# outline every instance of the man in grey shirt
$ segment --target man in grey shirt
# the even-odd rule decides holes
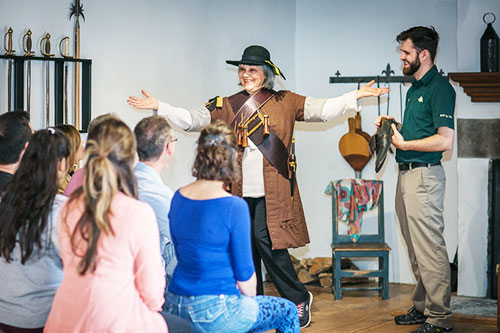
[[[139,200],[148,203],[153,209],[156,215],[160,234],[160,245],[164,267],[166,273],[167,289],[177,262],[175,255],[173,244],[171,241],[168,215],[170,208],[170,203],[174,192],[162,182],[161,173],[171,160],[175,149],[175,141],[172,129],[166,119],[161,116],[152,116],[143,119],[137,124],[134,130],[137,143],[137,151],[139,158],[139,162],[134,169],[139,191]]]

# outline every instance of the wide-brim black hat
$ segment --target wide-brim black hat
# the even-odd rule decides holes
[[[238,66],[241,64],[252,65],[267,65],[271,67],[276,75],[280,76],[284,79],[286,79],[282,72],[277,66],[273,64],[271,60],[269,51],[265,48],[257,45],[253,45],[246,48],[243,53],[241,60],[226,60],[226,63],[231,65]]]

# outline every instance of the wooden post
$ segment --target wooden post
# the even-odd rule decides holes
[[[74,93],[74,123],[76,128],[80,131],[80,102],[79,104],[80,96],[80,63],[75,61],[75,73],[74,77],[75,81],[74,84],[75,88]],[[78,59],[80,58],[80,30],[78,16],[76,20],[75,33],[75,58]]]
[[[75,47],[75,53],[74,55],[75,59],[80,59],[80,28],[79,19],[81,15],[85,19],[83,12],[83,5],[80,4],[80,0],[75,0],[74,4],[72,5],[70,15],[70,19],[75,14],[75,41],[74,39]],[[81,130],[80,125],[80,63],[75,61],[74,92],[74,126],[79,130]]]

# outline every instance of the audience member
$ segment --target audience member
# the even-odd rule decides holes
[[[66,135],[70,145],[70,155],[68,161],[69,168],[68,172],[61,182],[59,189],[59,193],[63,194],[66,187],[71,178],[74,173],[78,168],[78,163],[82,160],[83,156],[83,147],[79,131],[73,126],[68,124],[61,124],[56,126],[56,128]]]
[[[64,271],[64,278],[56,294],[45,328],[47,332],[192,332],[188,322],[174,316],[160,313],[164,301],[165,273],[161,264],[158,228],[154,213],[150,206],[137,200],[137,189],[132,169],[136,149],[136,145],[133,133],[121,120],[107,119],[98,124],[91,133],[86,146],[83,186],[76,190],[62,208],[57,221],[57,225]]]
[[[23,111],[13,111],[0,115],[0,192],[4,186],[12,177],[12,176],[16,171],[33,131],[29,121],[29,116],[27,112]]]
[[[67,159],[70,154],[68,142],[64,134],[53,128],[46,130],[40,130],[33,135],[16,172],[5,186],[0,203],[0,268],[0,331],[9,332],[20,332],[24,329],[31,329],[30,332],[42,332],[49,313],[54,295],[63,278],[63,273],[56,230],[56,216],[66,197],[58,194],[58,184],[67,172]],[[23,140],[27,139],[29,131],[25,130],[24,126],[17,126],[18,131],[25,131],[24,136],[18,139],[18,147],[24,148]]]
[[[168,217],[173,192],[168,186],[164,185],[160,175],[171,160],[175,149],[175,141],[172,130],[166,119],[161,116],[152,116],[141,120],[135,127],[134,132],[137,143],[137,150],[139,161],[134,170],[137,181],[139,193],[139,200],[148,203],[154,210],[158,224],[160,233],[160,245],[164,267],[166,272],[167,288],[173,274],[176,263],[174,248],[171,242],[169,222]]]
[[[198,179],[177,191],[173,197],[169,216],[171,235],[178,261],[167,295],[165,307],[166,311],[190,320],[196,332],[259,332],[274,329],[278,332],[300,332],[298,310],[294,303],[284,298],[265,296],[257,296],[257,283],[254,264],[252,260],[250,215],[248,205],[243,199],[226,192],[230,183],[238,180],[238,166],[235,134],[223,122],[217,121],[201,130],[192,174]]]
[[[68,197],[77,189],[82,186],[83,182],[84,168],[78,168],[74,173],[66,186],[64,190],[64,195]],[[91,121],[88,127],[87,132],[87,140],[92,137],[91,132],[92,134],[94,128],[100,123],[105,120],[110,119],[119,119],[119,117],[112,113],[106,113],[95,118]]]

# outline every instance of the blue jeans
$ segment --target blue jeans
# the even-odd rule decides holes
[[[190,321],[195,332],[248,332],[254,324],[258,315],[258,304],[254,298],[244,296],[230,295],[181,296],[168,292],[164,308],[168,312]]]
[[[279,297],[263,296],[249,297],[241,295],[220,295],[186,296],[176,295],[168,291],[164,308],[168,312],[190,321],[195,332],[262,332],[274,329],[279,333],[299,333],[300,329],[297,308],[293,302]]]
[[[162,256],[164,267],[166,274],[166,287],[165,296],[168,289],[168,287],[170,282],[173,276],[173,273],[177,264],[177,260],[175,255],[175,251],[173,243],[169,241],[170,242],[166,243],[162,251]]]

